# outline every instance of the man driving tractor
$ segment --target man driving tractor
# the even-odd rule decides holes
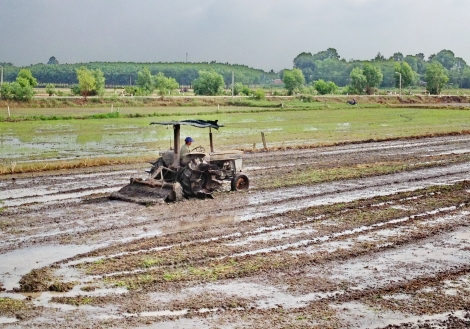
[[[190,148],[191,144],[195,141],[190,137],[186,137],[185,140],[185,144],[182,145],[180,149],[180,161],[183,166],[183,160],[184,156],[188,154],[190,152]]]

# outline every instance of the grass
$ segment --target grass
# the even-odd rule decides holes
[[[142,267],[147,268],[149,268],[153,266],[158,265],[162,262],[161,261],[160,259],[153,259],[147,258],[146,260],[145,258],[142,264]]]
[[[124,157],[102,158],[87,158],[74,160],[62,161],[37,162],[25,163],[0,164],[0,174],[9,174],[20,173],[35,172],[61,170],[79,168],[93,167],[107,165],[114,165],[125,164],[140,163],[155,160],[155,156],[140,156],[136,157]],[[0,208],[1,210],[1,203]]]
[[[0,314],[4,314],[9,313],[20,310],[25,308],[26,306],[25,302],[21,300],[14,299],[7,297],[2,297],[4,298],[0,298]]]
[[[51,302],[56,303],[66,304],[74,306],[89,305],[94,303],[96,299],[97,298],[86,296],[66,297],[55,297],[55,296],[51,298]]]

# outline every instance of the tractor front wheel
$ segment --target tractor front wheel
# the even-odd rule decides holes
[[[238,174],[232,179],[231,184],[231,190],[234,191],[238,191],[245,190],[249,189],[249,180],[247,176],[243,174]]]

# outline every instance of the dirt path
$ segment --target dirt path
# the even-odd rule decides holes
[[[469,191],[470,163],[461,159],[470,152],[470,136],[447,137],[360,144],[325,148],[246,154],[244,163],[253,187],[248,193],[217,193],[214,200],[187,200],[181,203],[146,207],[107,199],[108,194],[127,184],[129,177],[144,177],[143,168],[116,167],[3,177],[0,181],[0,197],[3,209],[0,213],[0,281],[5,291],[0,294],[0,322],[7,326],[64,327],[219,328],[271,327],[276,328],[431,328],[440,325],[468,326],[470,271]],[[388,161],[412,162],[416,168],[379,175],[289,186],[289,176],[310,167],[330,169],[342,166],[372,166]],[[263,184],[272,177],[285,179],[285,187],[265,188]]]

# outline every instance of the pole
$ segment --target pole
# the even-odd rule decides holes
[[[1,68],[0,83],[0,88],[3,84],[3,66],[0,66]]]
[[[267,150],[267,148],[265,136],[264,132],[261,132],[262,139],[264,150]]]
[[[234,71],[232,71],[232,97],[234,97]]]
[[[394,72],[399,75],[399,94],[401,97],[401,88],[402,90],[401,86],[402,82],[401,84],[402,76],[403,75],[399,72]]]
[[[402,81],[401,83],[402,78],[402,74],[400,72],[399,77],[399,81],[400,93],[400,97],[402,93]]]
[[[214,151],[213,142],[213,136],[211,131],[211,127],[209,127],[209,131],[210,145],[211,153],[215,152]]]
[[[173,168],[178,168],[180,163],[180,154],[179,156],[180,149],[179,151],[180,145],[180,125],[178,124],[174,125],[173,124],[174,134],[174,157]]]

